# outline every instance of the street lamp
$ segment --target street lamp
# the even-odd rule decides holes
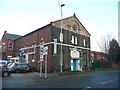
[[[61,48],[61,56],[60,60],[61,58],[60,63],[60,74],[62,74],[62,71],[63,61],[62,48],[63,37],[62,26],[62,15],[63,17],[62,12],[62,7],[66,5],[65,4],[61,4],[58,2],[60,8],[61,14],[61,29],[60,36]]]

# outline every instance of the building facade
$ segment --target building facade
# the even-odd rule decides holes
[[[2,42],[0,40],[0,61],[2,58]]]
[[[27,63],[31,66],[37,69],[41,68],[40,67],[40,63],[42,62],[43,71],[45,68],[45,60],[47,60],[47,70],[49,73],[52,72],[58,72],[60,71],[61,59],[61,44],[60,39],[61,25],[61,21],[59,20],[56,21],[54,21],[49,24],[38,29],[30,33],[16,39],[14,41],[13,57],[18,58],[19,58],[19,62],[23,62]],[[63,34],[62,51],[62,67],[64,72],[64,70],[77,71],[82,71],[89,68],[91,65],[91,61],[90,56],[91,58],[90,47],[90,36],[91,36],[84,26],[82,24],[78,19],[75,14],[73,16],[66,18],[62,19],[62,30]],[[46,55],[43,55],[43,52],[42,47],[48,47],[48,51]]]
[[[103,53],[104,52],[91,51],[91,57],[92,65],[95,66],[95,64],[97,68],[99,66],[100,69],[100,67],[105,68],[110,68],[111,66],[111,64],[107,57],[108,57],[107,54]],[[98,65],[98,64],[99,64],[100,65]]]
[[[2,45],[1,52],[2,50],[1,54],[2,53],[1,57],[2,55],[2,59],[6,59],[6,60],[14,57],[13,50],[14,52],[14,43],[15,39],[19,38],[20,37],[22,36],[8,33],[6,32],[8,31],[4,31],[3,38],[2,36],[1,43],[1,47]]]
[[[108,61],[107,56],[106,54],[102,52],[92,51],[91,52],[91,58],[94,62],[95,60],[100,61]]]

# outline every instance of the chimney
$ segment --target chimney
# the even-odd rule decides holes
[[[76,17],[75,13],[74,12],[73,16]]]
[[[4,31],[4,34],[8,33],[6,32],[8,31]]]

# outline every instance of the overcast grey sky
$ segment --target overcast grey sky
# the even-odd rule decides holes
[[[54,21],[60,19],[60,10],[58,4],[58,0],[0,0],[0,40],[5,30],[9,33],[17,34],[20,35],[24,35],[39,28],[48,24],[52,21]],[[99,48],[97,42],[100,40],[101,36],[105,36],[107,34],[111,34],[112,36],[113,37],[118,40],[118,1],[120,0],[59,0],[60,3],[64,3],[65,5],[63,8],[63,18],[65,18],[73,15],[74,12],[80,21],[86,28],[90,33],[91,35],[91,50],[94,50],[99,51]]]

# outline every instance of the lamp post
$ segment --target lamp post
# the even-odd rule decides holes
[[[40,66],[40,77],[42,77],[42,68],[43,56],[44,45],[43,38],[41,39],[40,48],[40,62],[39,60]]]
[[[62,7],[66,5],[65,4],[61,4],[58,2],[60,8],[61,14],[61,29],[60,36],[61,48],[61,52],[60,65],[60,76],[62,73],[62,69],[63,63],[63,59],[62,46],[63,38],[62,25]]]

